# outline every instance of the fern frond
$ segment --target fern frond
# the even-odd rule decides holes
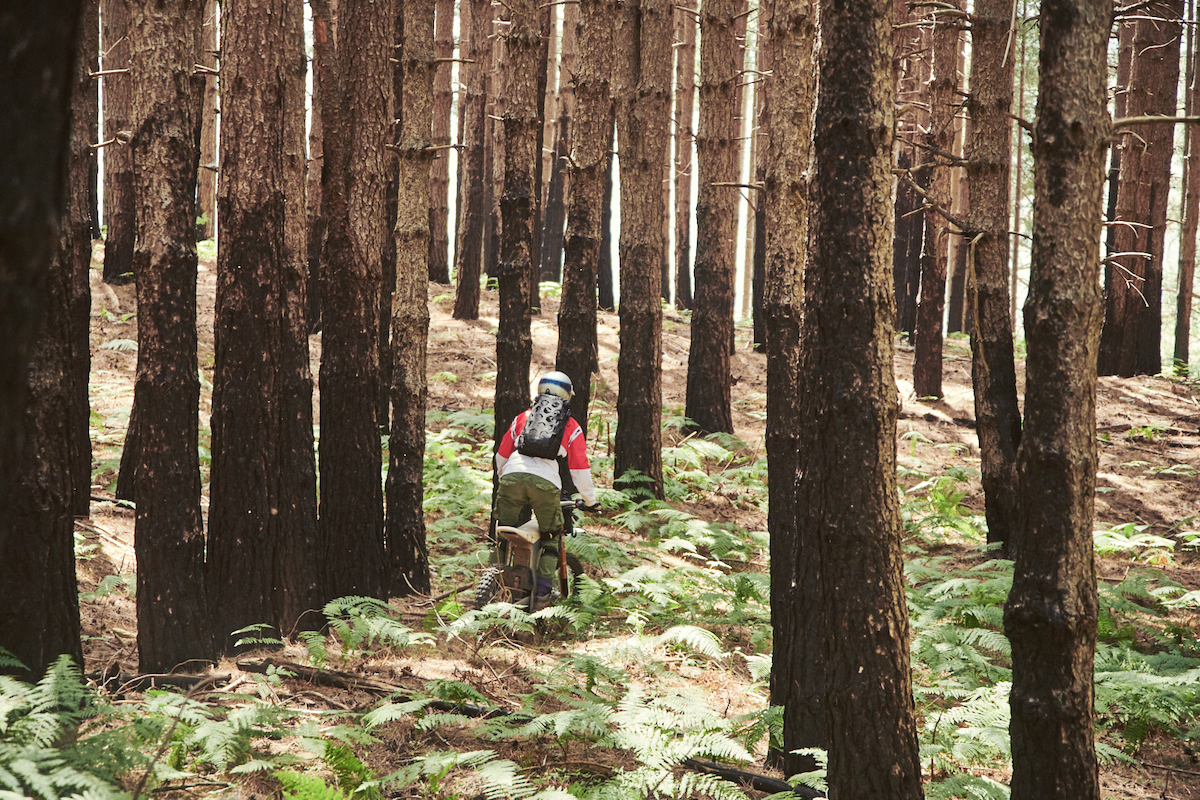
[[[734,784],[717,776],[709,774],[689,772],[681,777],[678,784],[676,796],[681,797],[695,797],[710,798],[714,800],[747,800],[747,795]]]
[[[504,759],[496,759],[477,766],[477,774],[482,783],[485,795],[491,800],[507,800],[511,798],[525,798],[535,793],[535,788],[528,778],[521,774],[518,766],[514,762]]]
[[[676,643],[685,645],[704,656],[717,660],[723,659],[729,655],[721,648],[719,640],[712,632],[696,626],[688,625],[678,625],[668,629],[654,639],[654,644],[659,645],[671,643]]]
[[[362,721],[370,730],[417,713],[433,702],[434,698],[423,698],[401,703],[387,703],[371,710],[364,714]]]
[[[446,726],[450,726],[465,725],[471,722],[471,718],[466,715],[446,712],[425,715],[417,722],[416,729],[424,731],[433,730],[439,727]]]
[[[317,775],[309,773],[300,773],[288,770],[274,772],[274,776],[279,780],[283,788],[282,797],[286,800],[347,800],[347,795],[337,788],[329,785],[324,779]]]

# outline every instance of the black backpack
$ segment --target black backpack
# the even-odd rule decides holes
[[[557,458],[570,413],[569,401],[548,393],[538,394],[528,415],[524,428],[515,443],[517,450],[524,455],[552,460]]]

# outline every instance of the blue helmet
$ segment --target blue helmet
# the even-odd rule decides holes
[[[538,381],[537,390],[538,394],[548,393],[569,401],[574,394],[571,380],[564,372],[552,371],[543,375]]]

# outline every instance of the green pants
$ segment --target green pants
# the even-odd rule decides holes
[[[549,481],[541,477],[527,473],[511,473],[500,478],[497,489],[495,517],[498,524],[509,526],[519,525],[521,511],[527,506],[531,506],[538,523],[539,530],[543,535],[543,547],[557,548],[564,522],[560,500],[560,490]],[[557,553],[543,551],[537,570],[540,577],[554,578],[557,573]]]

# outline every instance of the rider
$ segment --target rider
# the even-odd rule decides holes
[[[550,553],[544,549],[538,567],[538,596],[545,596],[551,592],[556,566],[555,549],[564,527],[564,519],[559,499],[563,483],[559,470],[559,462],[564,459],[569,477],[589,511],[599,508],[587,453],[583,429],[569,414],[569,401],[574,395],[570,378],[562,372],[550,371],[539,378],[534,405],[516,417],[500,442],[495,458],[498,479],[495,514],[497,525],[518,526],[523,507],[531,506],[543,539],[548,541]],[[532,413],[535,419],[530,428],[549,430],[553,440],[548,449],[538,449],[525,433]],[[546,457],[556,451],[556,458]]]

